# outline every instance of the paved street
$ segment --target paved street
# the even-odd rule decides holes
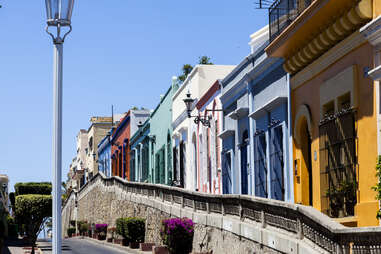
[[[84,239],[75,238],[71,238],[69,239],[65,239],[63,242],[63,254],[90,254],[88,253],[95,254],[119,254],[124,253],[133,254],[137,252],[129,252],[125,250],[119,250],[115,248],[106,246]],[[44,254],[48,254],[52,253],[51,248],[51,243],[49,242],[42,242],[44,243],[39,243],[39,246],[45,246],[42,249]]]

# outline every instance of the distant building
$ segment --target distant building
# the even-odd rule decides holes
[[[144,123],[140,122],[139,127],[140,127],[131,138],[130,143],[131,149],[130,156],[130,180],[138,182],[148,182],[151,177],[149,174],[149,170],[152,166],[152,161],[150,158],[152,146],[153,139],[149,137],[150,131],[150,119],[148,118]]]
[[[81,129],[77,135],[76,138],[76,156],[72,159],[72,163],[70,165],[70,169],[68,175],[69,180],[68,187],[69,188],[77,190],[85,183],[85,174],[86,164],[87,166],[86,160],[87,158],[86,153],[88,149],[88,140],[87,131],[83,129]]]
[[[136,132],[138,128],[139,122],[144,122],[148,118],[150,114],[150,110],[142,109],[141,110],[135,109],[130,109],[126,114],[120,122],[113,131],[109,141],[104,140],[103,144],[105,149],[109,149],[111,156],[111,166],[112,176],[118,176],[124,179],[126,178],[130,181],[130,143],[131,135]],[[107,159],[107,151],[105,156]]]
[[[172,134],[172,98],[177,89],[178,89],[177,78],[174,78],[171,85],[165,94],[160,96],[160,102],[151,115],[150,126],[150,136],[152,140],[150,158],[152,166],[149,174],[151,177],[150,182],[154,183],[172,185],[173,175]]]
[[[90,119],[91,125],[87,131],[88,142],[88,146],[86,152],[86,177],[88,181],[90,179],[98,173],[98,145],[108,133],[114,124],[118,124],[120,120],[125,114],[117,115],[113,117],[93,117]]]
[[[99,172],[101,172],[107,177],[108,177],[112,176],[111,163],[111,134],[114,130],[112,128],[108,134],[104,137],[98,145],[98,166]]]

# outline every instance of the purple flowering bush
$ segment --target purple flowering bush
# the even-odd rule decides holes
[[[168,248],[171,254],[175,254],[182,253],[187,254],[192,251],[192,246],[194,234],[194,224],[192,220],[187,218],[170,218],[172,219],[163,220],[162,225],[160,231],[160,235],[164,243]]]
[[[98,239],[100,240],[104,240],[105,239],[107,234],[107,230],[108,224],[96,224],[95,227],[95,231],[98,235]]]

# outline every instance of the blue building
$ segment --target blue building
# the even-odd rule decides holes
[[[105,176],[110,177],[111,177],[111,136],[109,132],[101,141],[98,145],[98,162],[99,172],[102,172]]]
[[[292,170],[290,163],[291,159],[289,142],[290,138],[289,125],[289,100],[289,89],[287,76],[282,67],[282,60],[268,57],[264,50],[268,43],[268,28],[266,27],[251,35],[252,53],[241,62],[222,82],[222,93],[221,98],[224,114],[223,131],[220,135],[223,141],[222,159],[223,193],[246,194],[280,200],[293,201]]]

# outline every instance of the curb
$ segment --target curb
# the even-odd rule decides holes
[[[137,249],[132,249],[126,246],[122,246],[117,244],[110,243],[106,241],[102,241],[87,237],[82,237],[84,238],[78,237],[72,237],[75,239],[88,240],[86,241],[94,243],[96,244],[105,246],[119,250],[124,251],[128,251],[129,253],[138,254],[143,254],[152,253],[152,251],[141,251]]]

